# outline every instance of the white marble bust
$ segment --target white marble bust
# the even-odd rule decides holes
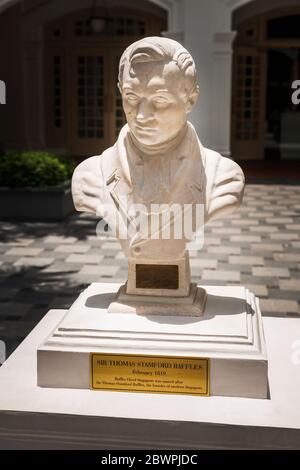
[[[189,269],[186,251],[187,238],[153,239],[145,237],[142,227],[135,227],[135,204],[143,204],[151,214],[151,204],[179,204],[202,205],[204,212],[204,223],[232,212],[241,204],[244,187],[244,175],[238,164],[216,152],[203,147],[192,124],[187,121],[187,116],[197,101],[199,90],[194,62],[189,52],[176,41],[160,37],[148,37],[134,43],[126,49],[121,58],[119,70],[119,87],[122,97],[127,123],[122,129],[116,143],[100,155],[91,157],[82,162],[75,170],[72,182],[72,190],[75,207],[79,211],[90,212],[104,218],[109,225],[114,226],[117,212],[125,223],[134,225],[132,235],[120,240],[123,249],[129,260],[129,267],[137,264],[178,264],[186,282],[180,283],[183,287],[178,290],[178,295],[187,295],[189,291]],[[127,292],[139,293],[132,284]],[[140,292],[153,292],[149,289]],[[163,225],[157,230],[161,233]],[[165,289],[166,296],[170,290]]]

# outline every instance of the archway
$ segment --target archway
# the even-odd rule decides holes
[[[238,34],[234,44],[232,103],[232,130],[231,134],[233,158],[239,160],[289,160],[300,159],[300,107],[293,104],[292,99],[293,90],[292,85],[294,81],[300,78],[300,1],[292,0],[289,6],[280,7],[281,1],[269,2],[260,2],[259,10],[255,9],[256,1],[248,3],[247,11],[237,10],[233,16],[233,29],[237,30]],[[278,8],[268,9],[271,5],[277,4]]]
[[[144,35],[151,34],[157,35],[171,27],[171,18],[176,18],[173,0],[99,0],[51,0],[35,1],[0,0],[0,26],[2,39],[0,49],[2,59],[7,65],[0,78],[9,84],[9,102],[5,109],[5,118],[1,119],[2,128],[7,128],[0,136],[4,146],[10,148],[46,149],[59,153],[73,153],[83,155],[101,151],[102,147],[112,144],[114,130],[121,125],[122,117],[116,103],[116,90],[112,90],[115,74],[112,57],[117,57],[128,44]],[[105,113],[105,140],[101,143],[100,135],[103,118],[97,111],[79,103],[75,91],[79,93],[78,77],[79,69],[75,69],[76,55],[81,47],[82,57],[90,56],[89,61],[105,60],[105,71],[105,82],[103,90],[92,86],[80,91],[84,93],[101,93],[98,100],[103,99],[103,113]],[[79,131],[79,106],[81,112],[88,114],[95,113],[80,131],[91,136],[93,127],[94,136],[90,137],[95,143],[86,141],[84,146],[72,136],[72,121]],[[108,16],[109,27],[103,30],[108,34],[89,34],[87,21],[91,15],[93,9],[93,16]],[[81,37],[79,33],[80,20],[82,32]],[[100,131],[95,129],[95,125],[100,126]],[[84,100],[89,99],[83,95]],[[77,34],[75,28],[77,22]]]

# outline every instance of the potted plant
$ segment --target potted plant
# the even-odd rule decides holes
[[[50,153],[34,151],[9,151],[0,157],[0,219],[5,220],[13,219],[20,220],[61,220],[71,214],[74,210],[70,186],[70,180],[74,167],[72,163],[65,160],[58,156]]]

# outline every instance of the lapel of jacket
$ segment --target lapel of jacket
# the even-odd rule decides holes
[[[124,144],[124,140],[128,131],[128,127],[126,124],[122,129],[116,144],[114,163],[110,169],[111,173],[106,178],[106,186],[112,201],[118,212],[121,216],[125,224],[135,230],[136,230],[135,215],[133,203],[132,189],[132,185],[126,149]]]
[[[170,165],[171,171],[171,179],[174,183],[171,186],[171,192],[172,194],[171,203],[178,202],[177,198],[181,199],[180,204],[199,203],[205,190],[205,154],[204,149],[197,136],[195,131],[189,122],[189,127],[188,134],[185,139],[184,145],[188,144],[187,148],[183,148],[183,152],[178,154],[177,158],[171,161]]]

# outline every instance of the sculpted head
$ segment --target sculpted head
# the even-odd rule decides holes
[[[177,42],[168,38],[156,37],[148,37],[134,43],[126,49],[120,60],[119,73],[119,86],[122,96],[124,110],[130,130],[136,139],[144,145],[158,145],[175,137],[186,124],[187,115],[191,110],[197,99],[199,90],[197,83],[195,64],[190,54]]]

